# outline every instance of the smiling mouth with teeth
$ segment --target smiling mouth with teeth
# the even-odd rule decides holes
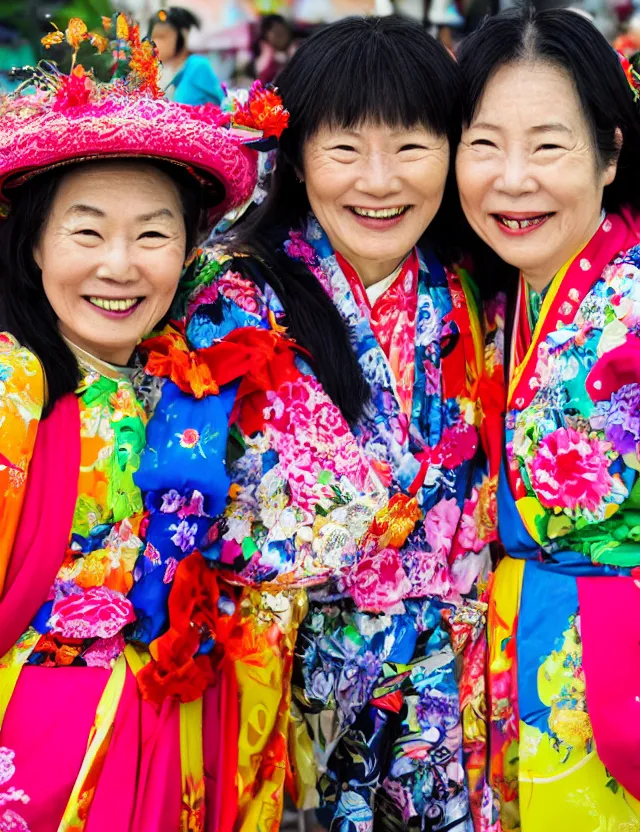
[[[113,312],[126,312],[130,310],[141,302],[142,298],[116,299],[112,299],[100,298],[95,296],[91,296],[86,298],[88,302],[97,307],[106,311]]]
[[[534,227],[539,225],[552,216],[552,213],[548,213],[530,217],[517,219],[505,215],[493,214],[494,218],[502,225],[512,230],[524,229]]]
[[[371,209],[356,207],[349,207],[349,210],[356,215],[372,219],[394,219],[404,214],[409,210],[410,206],[403,206],[403,207],[376,209]]]

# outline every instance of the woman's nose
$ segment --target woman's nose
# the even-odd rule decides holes
[[[537,187],[535,179],[531,172],[528,160],[522,154],[516,153],[504,155],[499,173],[496,179],[495,184],[496,189],[513,196],[517,196],[524,193],[530,193],[536,190]]]
[[[125,242],[114,242],[104,249],[104,256],[96,271],[96,276],[103,280],[108,280],[119,283],[128,283],[135,280],[135,268],[131,252]]]
[[[385,154],[375,154],[367,158],[356,187],[362,192],[381,198],[399,191],[402,187],[402,183],[394,162]]]

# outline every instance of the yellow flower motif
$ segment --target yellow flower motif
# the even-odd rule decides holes
[[[561,742],[571,747],[585,747],[592,738],[593,734],[590,718],[585,710],[573,710],[567,707],[562,707],[553,701],[548,725]]]
[[[88,35],[88,29],[85,23],[78,17],[70,19],[66,33],[66,39],[73,49],[77,51],[83,41],[87,39]]]
[[[120,40],[127,40],[129,36],[129,26],[126,17],[123,13],[120,13],[117,18],[116,25],[116,37]]]
[[[479,496],[477,504],[474,510],[474,519],[477,525],[477,530],[478,537],[482,540],[488,540],[496,528],[497,516],[496,493],[497,495],[497,477],[488,478],[486,476],[478,489]]]
[[[110,564],[105,556],[104,552],[94,552],[84,558],[80,574],[76,578],[76,584],[82,588],[87,588],[103,586],[110,570]]]

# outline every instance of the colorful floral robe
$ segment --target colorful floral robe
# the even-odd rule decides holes
[[[506,423],[506,446],[499,486],[499,533],[507,555],[497,567],[490,603],[490,780],[495,795],[494,829],[504,832],[555,830],[640,830],[640,780],[638,764],[638,667],[640,636],[637,611],[640,590],[634,577],[640,564],[640,236],[638,219],[628,213],[605,217],[591,242],[559,272],[546,294],[534,332],[523,341],[526,316],[516,313]],[[490,361],[500,362],[504,313],[499,304],[491,306]],[[523,343],[526,354],[518,354],[517,342]]]
[[[184,748],[198,739],[202,746],[202,702],[198,722],[197,703],[183,706],[168,700],[159,708],[141,699],[135,675],[149,658],[139,622],[144,608],[148,627],[163,629],[165,610],[152,609],[139,585],[145,560],[145,527],[148,523],[141,492],[134,482],[145,440],[145,416],[129,376],[99,361],[80,359],[81,380],[75,397],[69,396],[42,422],[45,385],[39,360],[6,333],[0,335],[0,614],[25,574],[31,573],[31,586],[22,587],[31,624],[0,659],[0,829],[39,832],[62,830],[161,832],[203,829],[203,766],[219,753],[210,742],[199,762],[188,758]],[[56,489],[71,489],[69,523],[57,550],[50,513],[26,517],[37,475],[47,502],[53,501]],[[25,536],[53,551],[55,580],[42,597],[33,589],[41,564],[33,548],[17,575],[13,575],[18,546]],[[62,403],[69,406],[54,438],[54,460],[42,473],[35,472],[38,445]],[[68,445],[78,447],[78,460],[66,479],[61,477],[67,432],[75,432]],[[164,578],[169,581],[175,565],[166,552]],[[215,720],[215,708],[204,716]]]
[[[177,524],[199,552],[196,574],[207,576],[220,613],[191,648],[191,667],[165,637],[150,646],[156,661],[153,685],[170,687],[177,674],[188,672],[200,687],[209,683],[201,654],[211,650],[210,633],[238,687],[239,715],[237,829],[278,828],[284,782],[300,795],[301,785],[316,787],[312,759],[321,766],[317,797],[323,819],[335,829],[359,830],[396,827],[410,822],[432,829],[471,829],[484,812],[483,625],[486,606],[479,596],[488,570],[487,542],[493,537],[492,483],[483,473],[478,396],[482,373],[482,340],[473,291],[466,275],[446,272],[430,253],[414,252],[398,279],[370,311],[357,301],[357,287],[345,276],[319,225],[312,218],[307,228],[293,232],[285,246],[288,256],[305,261],[342,314],[372,396],[365,415],[352,430],[314,377],[308,356],[286,337],[283,307],[254,262],[255,280],[245,279],[234,268],[234,258],[219,250],[205,252],[196,267],[187,304],[186,331],[179,327],[145,343],[148,374],[162,380],[139,480],[153,470],[156,485],[146,494],[153,522]],[[295,636],[307,604],[303,587],[311,592],[311,604],[297,648],[293,707],[289,701]],[[187,615],[169,626],[179,645],[192,629]],[[186,525],[178,522],[185,506],[199,506]],[[312,751],[297,709],[302,710],[314,741]],[[171,596],[185,566],[179,564]],[[153,382],[147,395],[158,396]]]

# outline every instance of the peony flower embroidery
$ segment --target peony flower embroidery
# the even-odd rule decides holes
[[[54,603],[48,624],[52,632],[61,634],[64,638],[98,638],[109,639],[118,634],[125,625],[135,620],[135,613],[131,602],[119,592],[103,586],[90,588],[83,592],[59,597]]]
[[[105,669],[112,669],[114,660],[125,650],[125,641],[122,633],[119,633],[108,639],[99,639],[87,650],[83,653],[82,657],[88,666],[95,667],[101,667]]]
[[[387,548],[369,557],[361,558],[349,575],[348,582],[352,597],[360,609],[375,612],[382,612],[394,606],[409,594],[412,589],[412,584],[404,570],[401,557],[398,551],[391,548]]]
[[[427,539],[432,551],[444,562],[451,547],[451,543],[455,533],[460,515],[460,511],[455,498],[445,499],[440,501],[427,513],[424,526]]]
[[[197,490],[194,490],[190,499],[187,503],[186,499],[184,503],[177,512],[179,518],[183,519],[190,516],[196,516],[200,517],[205,516],[204,507],[204,497],[202,493]]]
[[[572,428],[561,428],[543,438],[536,454],[530,463],[532,486],[541,504],[546,507],[555,507],[595,512],[600,506],[602,500],[611,490],[613,483],[609,470],[609,460],[606,455],[612,445],[596,438],[589,438]]]
[[[200,439],[200,435],[198,430],[186,428],[183,433],[178,435],[181,447],[186,448],[192,448],[196,447]]]

